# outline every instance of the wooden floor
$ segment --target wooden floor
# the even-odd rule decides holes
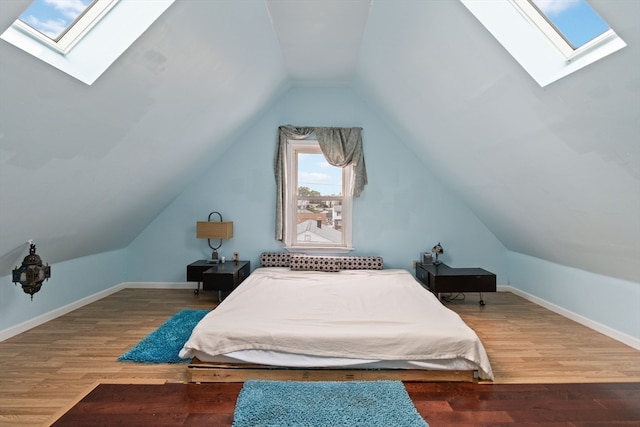
[[[214,308],[218,294],[205,292],[197,296],[187,290],[127,289],[0,343],[0,426],[41,426],[60,410],[70,405],[77,396],[97,381],[182,382],[186,380],[186,369],[184,364],[148,365],[118,362],[116,358],[178,311],[185,308]],[[509,293],[483,294],[486,305],[481,307],[474,295],[468,295],[467,301],[448,303],[478,334],[486,347],[494,371],[496,384],[517,383],[640,382],[640,352]]]
[[[636,383],[522,384],[427,383],[407,382],[405,387],[417,411],[431,427],[473,427],[481,425],[487,427],[516,427],[531,426],[546,427],[569,426],[640,426],[640,389]],[[243,383],[220,383],[186,384],[170,383],[157,385],[141,384],[99,384],[82,399],[53,423],[51,427],[102,427],[107,426],[130,427],[148,426],[161,427],[232,427],[234,409]]]

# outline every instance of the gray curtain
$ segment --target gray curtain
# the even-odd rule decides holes
[[[328,163],[334,166],[343,167],[353,164],[354,170],[353,197],[358,197],[367,183],[367,179],[361,133],[362,128],[303,127],[297,127],[289,125],[279,126],[278,138],[274,163],[274,170],[276,181],[276,240],[284,241],[284,211],[286,178],[285,173],[287,140],[291,139],[298,140],[306,139],[315,133],[318,142],[322,152]]]

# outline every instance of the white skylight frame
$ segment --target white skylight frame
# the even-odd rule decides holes
[[[67,54],[80,39],[104,17],[119,0],[95,0],[70,26],[59,38],[53,39],[42,33],[20,19],[16,19],[13,26],[28,35],[49,47],[63,54]]]
[[[485,27],[531,76],[542,88],[574,72],[623,48],[627,45],[612,29],[589,43],[576,50],[568,57],[561,53],[559,49],[551,42],[546,34],[524,13],[517,3],[524,0],[459,0]]]
[[[0,37],[0,38],[56,68],[88,85],[93,84],[122,53],[132,45],[134,41],[148,29],[158,17],[164,13],[175,0],[154,0],[152,1],[117,1],[108,13],[103,15],[102,19],[88,31],[84,35],[66,55],[49,47],[12,24]]]
[[[617,36],[611,28],[607,31],[579,48],[575,48],[564,37],[545,17],[532,3],[530,0],[510,0],[524,15],[532,24],[538,28],[565,58],[567,61],[571,61],[578,56],[595,48],[601,45],[606,44],[607,40],[611,40]]]

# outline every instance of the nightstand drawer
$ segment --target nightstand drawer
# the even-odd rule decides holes
[[[418,265],[416,268],[416,278],[425,285],[429,286],[430,284],[430,280],[431,276],[425,269],[420,266],[422,265]]]
[[[475,274],[465,274],[467,275],[451,276],[442,276],[437,278],[437,283],[435,286],[431,286],[435,292],[445,293],[450,292],[496,292],[496,279],[495,275]]]
[[[221,263],[211,267],[202,273],[202,278],[203,290],[231,291],[241,283],[250,273],[250,262],[246,261],[240,261],[237,263],[233,262]]]
[[[212,263],[211,263],[206,260],[201,260],[190,264],[187,266],[186,275],[186,280],[189,282],[202,282],[202,275],[204,272],[212,267]]]

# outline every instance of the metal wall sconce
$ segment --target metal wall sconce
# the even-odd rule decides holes
[[[34,242],[30,244],[29,254],[24,258],[20,267],[16,267],[12,272],[12,280],[15,284],[19,282],[22,285],[23,291],[31,296],[31,300],[33,300],[33,295],[40,290],[43,282],[51,277],[51,267],[47,264],[44,266],[40,256],[36,254],[36,246]]]
[[[233,237],[233,222],[229,221],[227,222],[223,222],[221,214],[215,211],[209,214],[208,221],[198,221],[196,225],[196,238],[207,238],[209,247],[212,249],[212,256],[209,262],[214,263],[218,263],[219,261],[217,249],[221,247],[223,239],[228,239]],[[220,241],[218,245],[214,247],[211,243],[211,239],[219,239]],[[211,217],[215,214],[219,216],[219,221],[211,221]]]

